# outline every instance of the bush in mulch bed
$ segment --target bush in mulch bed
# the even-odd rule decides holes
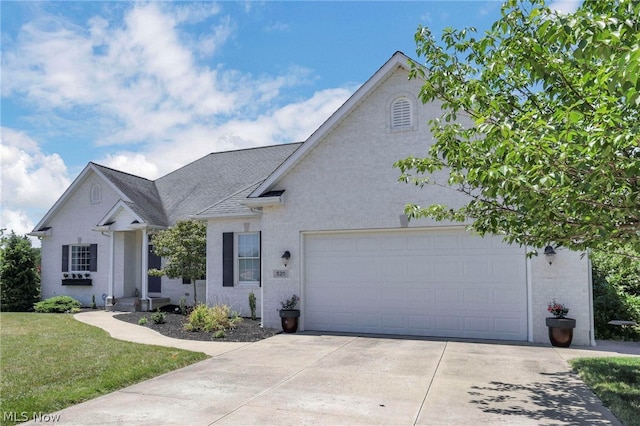
[[[188,317],[181,314],[180,307],[175,305],[168,305],[160,308],[160,311],[166,313],[165,318],[165,322],[161,324],[154,323],[151,319],[152,312],[139,312],[118,314],[113,318],[138,325],[141,318],[147,318],[146,324],[140,326],[149,328],[169,337],[188,340],[213,341],[242,342],[252,342],[261,340],[279,334],[280,330],[260,327],[261,321],[248,318],[244,318],[236,324],[234,328],[225,330],[223,334],[216,334],[215,332],[193,331],[187,331],[184,327],[188,321]]]

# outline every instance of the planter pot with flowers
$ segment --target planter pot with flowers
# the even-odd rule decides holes
[[[297,331],[300,314],[300,309],[295,309],[300,299],[295,293],[291,298],[281,302],[281,309],[279,312],[280,315],[282,328],[285,333],[294,333]]]
[[[566,315],[569,310],[566,306],[553,300],[548,306],[548,311],[555,316],[546,318],[546,324],[548,327],[549,339],[552,345],[558,347],[569,347],[572,341],[573,334],[573,330],[576,326],[576,320],[572,318],[567,318]]]

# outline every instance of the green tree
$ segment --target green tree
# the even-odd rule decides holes
[[[593,293],[594,319],[596,338],[603,339],[625,337],[629,338],[640,339],[640,327],[622,330],[618,327],[613,327],[607,323],[611,320],[633,320],[640,324],[640,262],[629,262],[629,255],[625,256],[615,255],[594,251],[591,256],[593,267]]]
[[[469,197],[462,206],[408,204],[406,212],[410,218],[424,217],[461,222],[472,219],[475,232],[505,235],[505,240],[540,247],[553,243],[577,250],[594,248],[640,257],[640,3],[629,0],[609,1],[585,1],[575,13],[564,15],[548,9],[542,0],[509,0],[502,7],[502,17],[480,38],[473,28],[459,30],[445,29],[438,43],[428,28],[420,27],[416,33],[417,53],[425,58],[426,66],[413,65],[411,75],[425,80],[420,92],[422,103],[440,102],[443,114],[429,123],[435,140],[425,158],[410,157],[395,163],[402,173],[399,180],[420,185],[434,184],[449,187]]]
[[[206,274],[206,224],[195,220],[184,220],[177,222],[175,226],[160,232],[153,237],[154,253],[167,261],[161,270],[153,269],[148,272],[152,275],[160,276],[165,275],[172,279],[182,277],[190,280],[193,286],[194,305],[197,305],[196,281]]]
[[[4,233],[0,234],[2,251],[0,258],[0,304],[2,311],[29,311],[39,299],[40,293],[40,278],[37,270],[36,257],[28,237],[24,236],[18,236],[12,231],[9,236],[5,238]]]

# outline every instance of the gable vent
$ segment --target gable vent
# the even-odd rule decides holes
[[[399,98],[393,102],[391,113],[391,128],[393,129],[408,128],[412,127],[412,110],[410,101],[406,98]]]

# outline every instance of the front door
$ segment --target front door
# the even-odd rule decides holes
[[[154,253],[152,244],[149,244],[148,249],[148,269],[161,269],[161,258]],[[157,276],[148,275],[148,293],[161,293],[161,277]]]

